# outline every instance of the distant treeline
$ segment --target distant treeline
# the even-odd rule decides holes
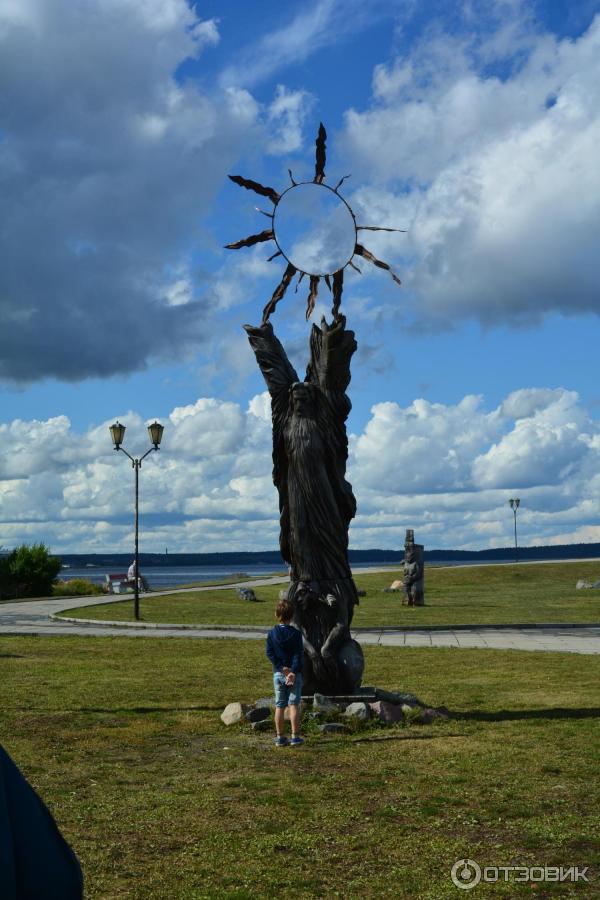
[[[273,565],[286,567],[278,550],[271,551],[208,553],[140,553],[140,564],[144,566],[214,566],[239,567],[241,571],[246,565]],[[600,557],[600,542],[546,546],[519,547],[518,556],[520,560],[569,559]],[[432,562],[513,560],[515,556],[514,546],[473,551],[451,550],[425,550],[425,559]],[[80,567],[89,564],[102,567],[123,568],[131,563],[133,553],[102,553],[98,554],[60,554],[63,564]],[[405,550],[370,550],[349,550],[350,563],[396,563],[402,561]]]
[[[580,559],[600,557],[600,543],[578,543],[580,544],[546,545],[518,548],[518,558],[525,560],[543,560]],[[515,560],[515,551],[514,547],[492,548],[479,551],[439,550],[425,551],[425,558],[431,561],[452,561],[483,560],[487,561],[500,560]]]

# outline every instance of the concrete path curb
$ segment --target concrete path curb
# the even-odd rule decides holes
[[[351,630],[357,635],[396,633],[400,631],[407,634],[415,633],[458,632],[484,632],[541,630],[546,631],[561,631],[567,629],[589,629],[600,628],[600,623],[511,623],[507,624],[468,624],[446,625],[374,626],[356,627]],[[48,617],[53,620],[81,625],[96,625],[106,627],[141,629],[190,630],[234,632],[250,632],[266,634],[271,625],[234,625],[207,623],[163,623],[135,621],[101,620],[63,616],[57,613]]]

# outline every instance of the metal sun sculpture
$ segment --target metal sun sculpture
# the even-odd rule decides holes
[[[270,260],[280,256],[288,262],[282,279],[265,308],[261,326],[243,326],[270,394],[273,437],[273,480],[279,494],[280,528],[279,542],[282,559],[290,565],[290,583],[286,595],[294,607],[293,624],[302,631],[305,653],[303,676],[304,693],[355,694],[360,685],[364,666],[363,652],[349,630],[359,597],[348,561],[348,529],[356,511],[356,500],[346,474],[348,451],[346,421],[352,405],[347,395],[352,357],[357,348],[354,332],[346,328],[345,316],[340,312],[345,267],[357,268],[352,258],[359,256],[390,273],[396,283],[401,283],[388,264],[378,259],[357,240],[360,231],[399,231],[393,228],[358,225],[352,209],[339,193],[344,177],[333,188],[325,184],[326,132],[321,123],[316,141],[315,175],[312,182],[295,182],[290,171],[291,186],[282,193],[238,175],[229,176],[233,182],[271,200],[273,212],[260,211],[272,221],[268,229],[226,246],[233,250],[273,240],[277,248]],[[310,359],[302,382],[268,320],[296,275],[299,282],[308,275],[309,287],[306,315],[309,319],[314,309],[321,277],[333,295],[333,323],[313,324],[310,336]]]
[[[332,316],[335,322],[339,321],[345,267],[349,266],[361,273],[352,258],[356,255],[389,272],[399,286],[400,280],[387,263],[379,259],[358,241],[358,231],[377,231],[398,232],[402,229],[357,224],[354,213],[348,203],[338,192],[347,176],[342,177],[333,188],[325,184],[326,132],[321,122],[316,141],[315,175],[312,182],[295,182],[290,169],[291,186],[280,194],[272,188],[238,175],[228,176],[233,182],[269,199],[274,205],[273,213],[256,209],[271,220],[271,227],[236,242],[226,245],[226,249],[238,249],[273,240],[278,250],[269,257],[269,261],[281,256],[287,261],[287,267],[281,280],[263,311],[263,326],[267,322],[290,285],[294,276],[298,275],[296,290],[304,277],[309,276],[309,292],[307,300],[306,319],[310,318],[317,299],[319,282],[322,277],[333,296]]]

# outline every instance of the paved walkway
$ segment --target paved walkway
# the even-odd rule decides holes
[[[407,629],[390,627],[355,629],[352,634],[363,644],[386,646],[484,648],[536,651],[557,651],[600,655],[600,625],[535,625],[428,627]],[[269,627],[249,626],[208,626],[160,625],[144,623],[117,623],[99,622],[87,624],[80,621],[50,618],[62,610],[77,607],[88,607],[124,599],[103,596],[91,598],[57,598],[6,603],[0,604],[0,634],[116,636],[140,637],[217,638],[263,640]],[[288,578],[270,578],[243,583],[253,585],[286,583]],[[162,593],[182,593],[188,590],[215,590],[214,586],[208,588],[181,589]],[[233,585],[222,585],[219,589],[230,589]],[[93,620],[93,609],[89,616]]]

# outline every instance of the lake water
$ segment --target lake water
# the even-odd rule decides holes
[[[268,576],[286,571],[282,565],[250,565],[245,567],[217,566],[151,566],[141,567],[141,572],[147,580],[152,590],[205,581],[219,581],[230,577],[234,574],[244,573],[240,580],[244,580],[244,576],[252,577],[257,576]],[[63,568],[58,577],[66,581],[76,578],[84,578],[96,584],[104,584],[106,575],[125,571],[124,569],[114,568],[89,567],[79,568],[72,567],[67,569]]]
[[[222,566],[148,566],[142,568],[142,573],[146,578],[150,586],[154,590],[205,581],[219,581],[240,573],[242,581],[244,577],[269,576],[276,574],[286,574],[284,565],[253,564],[242,567]],[[63,568],[58,577],[66,581],[76,578],[85,578],[97,584],[104,584],[106,574],[125,570],[117,568],[87,567],[76,568]],[[512,561],[488,560],[477,559],[446,562],[426,562],[426,567],[475,565],[488,563],[499,564],[508,563]],[[402,563],[383,563],[379,561],[354,563],[353,568],[377,567],[375,568],[389,567],[397,570],[401,568]]]

